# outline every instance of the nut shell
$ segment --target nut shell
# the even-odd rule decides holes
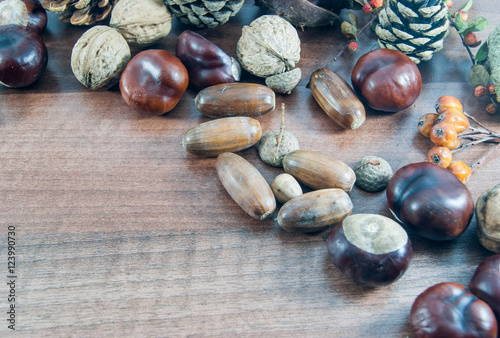
[[[349,196],[343,189],[321,189],[316,191],[312,191],[291,199],[282,206],[277,217],[277,221],[282,228],[286,230],[307,233],[321,231],[327,229],[332,225],[341,221],[346,217],[351,214],[353,207],[352,202]]]
[[[287,154],[283,160],[283,167],[285,171],[295,177],[297,180],[314,189],[338,188],[350,192],[354,184],[356,179],[354,171],[345,163],[321,152],[306,150],[297,150]]]
[[[303,193],[301,186],[295,178],[289,174],[284,173],[277,176],[271,183],[271,188],[276,198],[279,202],[284,204],[293,198],[302,195]]]
[[[300,68],[296,68],[292,70],[287,72],[286,72],[267,77],[265,80],[266,85],[270,88],[276,92],[284,94],[291,94],[292,90],[297,86],[301,79],[302,74]]]
[[[249,117],[227,117],[202,123],[188,130],[184,135],[182,141],[182,145],[187,152],[198,155],[207,156],[215,156],[227,152],[234,152],[251,147],[259,141],[262,135],[262,130],[259,121]]]
[[[163,0],[118,0],[111,11],[110,26],[118,30],[129,43],[144,46],[150,45],[158,42],[169,34],[171,27],[172,16]]]
[[[390,164],[382,158],[375,156],[366,156],[354,165],[354,171],[356,175],[356,185],[362,189],[369,192],[376,192],[384,190],[387,186],[393,174]]]
[[[292,151],[298,150],[300,146],[298,141],[296,137],[290,132],[283,130],[280,144],[278,149],[278,141],[279,131],[272,131],[267,133],[263,136],[259,142],[258,150],[260,158],[266,163],[272,166],[279,167],[283,167],[283,160],[286,155]]]
[[[242,35],[237,44],[237,57],[242,67],[252,74],[259,77],[266,77],[291,70],[300,59],[300,41],[296,29],[287,21],[276,15],[263,15],[254,20],[249,26],[243,26]]]
[[[78,40],[73,48],[71,56],[71,67],[74,74],[79,81],[86,87],[93,90],[102,89],[106,89],[118,83],[121,74],[130,60],[131,54],[130,49],[126,41],[123,37],[115,28],[99,25],[91,28],[84,33]]]
[[[216,168],[217,174],[223,186],[236,203],[248,214],[256,219],[263,220],[272,216],[276,208],[276,201],[271,189],[264,177],[261,174],[253,165],[239,155],[231,153],[223,153],[218,156],[216,163]]]

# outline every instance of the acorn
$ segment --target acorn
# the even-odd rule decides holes
[[[333,189],[323,189],[309,192],[294,198],[290,200],[282,206],[278,214],[277,221],[282,228],[291,231],[302,232],[304,233],[321,231],[342,220],[352,213],[353,205],[349,196],[344,190],[335,188]]]
[[[235,202],[248,214],[256,219],[263,220],[272,216],[276,208],[276,201],[272,191],[268,183],[256,167],[239,155],[232,153],[224,153],[217,156],[216,167],[216,172],[223,186]]]
[[[326,68],[321,68],[316,70],[311,74],[310,81],[310,87],[313,96],[321,107],[330,118],[341,127],[348,129],[355,129],[360,127],[366,119],[366,113],[363,105],[347,82],[335,72]]]
[[[314,189],[339,188],[347,192],[351,191],[356,179],[355,173],[347,164],[328,155],[317,151],[303,150],[297,150],[289,153],[283,158],[283,167],[285,171],[293,176],[299,181],[308,186]]]
[[[275,94],[273,90],[266,86],[260,84],[250,83],[225,83],[207,87],[200,91],[195,98],[195,103],[196,107],[203,115],[214,118],[234,116],[239,116],[256,117],[267,114],[275,109]]]
[[[234,152],[248,148],[256,144],[260,139],[262,135],[262,131],[260,123],[255,119],[248,117],[228,117],[202,123],[188,130],[184,135],[181,143],[185,150],[190,153],[210,157],[216,156],[225,152]]]
[[[300,185],[294,177],[286,173],[282,173],[275,178],[271,183],[271,188],[277,200],[283,204],[295,197],[302,195],[302,189]]]

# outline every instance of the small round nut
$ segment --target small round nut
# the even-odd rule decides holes
[[[121,34],[113,28],[101,25],[93,27],[85,32],[78,40],[73,48],[71,56],[71,67],[74,74],[79,81],[88,88],[93,90],[100,89],[106,89],[118,83],[121,73],[125,68],[131,57],[130,49],[127,43]]]
[[[293,70],[268,77],[265,80],[265,84],[276,92],[284,94],[291,94],[292,90],[297,86],[300,81],[301,77],[301,72],[300,68],[295,68]]]
[[[292,151],[299,149],[299,143],[296,137],[290,132],[283,130],[282,136],[280,144],[278,149],[278,141],[279,131],[272,131],[267,133],[263,136],[259,142],[258,149],[259,155],[262,160],[266,163],[272,166],[279,167],[283,167],[283,159],[286,155]]]
[[[163,0],[119,0],[111,11],[110,26],[117,29],[125,38],[131,44],[146,46],[158,42],[169,34],[171,27],[172,16]]]
[[[300,59],[300,40],[298,36],[297,31],[289,22],[277,15],[263,15],[256,19],[248,26],[243,27],[242,34],[237,44],[237,57],[242,67],[252,74],[259,77],[265,77],[292,70]]]
[[[384,190],[387,186],[393,174],[392,169],[388,162],[382,158],[375,156],[366,156],[354,165],[354,171],[356,176],[356,180],[355,184],[360,188],[368,192],[376,192]]]
[[[284,173],[279,175],[272,181],[270,186],[276,198],[280,203],[284,204],[293,198],[302,195],[303,192],[301,187],[297,180],[291,175],[286,173]]]

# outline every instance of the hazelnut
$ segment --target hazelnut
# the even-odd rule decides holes
[[[368,192],[376,192],[384,190],[387,186],[393,174],[390,164],[383,158],[375,156],[366,156],[356,163],[353,168],[356,175],[356,179],[355,184],[360,188]]]

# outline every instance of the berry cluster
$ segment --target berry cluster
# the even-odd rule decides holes
[[[418,122],[418,129],[422,135],[429,138],[435,144],[428,153],[428,161],[439,165],[452,171],[462,182],[466,183],[470,177],[471,169],[468,165],[461,161],[452,161],[452,150],[458,149],[461,143],[461,140],[458,135],[468,129],[470,125],[469,120],[463,111],[463,107],[460,101],[454,97],[446,95],[439,98],[436,104],[436,113],[428,113],[421,116]]]
[[[463,111],[463,107],[460,101],[452,96],[447,95],[439,98],[435,105],[436,113],[428,113],[421,116],[418,122],[418,129],[422,135],[429,138],[435,144],[428,153],[428,161],[446,168],[455,174],[463,183],[467,182],[473,169],[496,150],[500,145],[500,134],[493,131],[482,124],[472,116]],[[453,161],[452,153],[457,151],[483,142],[496,143],[497,145],[479,160],[472,164],[468,165],[461,161]],[[478,127],[471,127],[469,120],[473,121]],[[461,142],[465,140],[469,142]]]

